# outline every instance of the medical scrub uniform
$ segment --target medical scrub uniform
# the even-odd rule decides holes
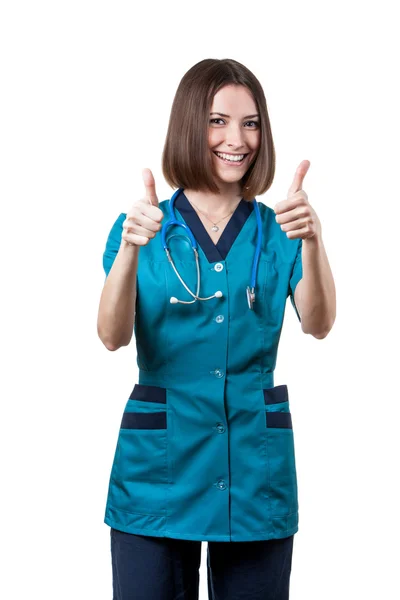
[[[177,219],[189,225],[198,244],[201,281],[199,296],[208,297],[221,289],[223,297],[189,304],[170,304],[170,298],[193,300],[176,275],[163,249],[160,232],[145,246],[140,247],[137,276],[137,294],[134,330],[137,349],[138,380],[132,382],[122,416],[110,478],[104,520],[110,527],[125,533],[198,541],[241,542],[286,538],[298,531],[298,500],[293,430],[287,385],[274,385],[274,371],[286,303],[288,295],[300,321],[294,298],[295,287],[302,276],[301,239],[290,240],[276,221],[274,210],[258,202],[262,221],[262,244],[257,276],[253,311],[247,306],[246,287],[250,285],[252,264],[257,242],[257,223],[253,204],[241,200],[215,245],[182,190],[174,203]],[[195,293],[197,286],[196,261],[184,228],[176,226],[169,229],[166,238],[177,269],[186,285]],[[105,274],[109,273],[121,242],[122,226],[127,214],[121,213],[109,233],[103,259]],[[159,203],[165,221],[169,218],[169,199]]]

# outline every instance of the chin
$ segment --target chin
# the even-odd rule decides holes
[[[216,172],[216,176],[221,182],[226,183],[241,183],[242,179],[243,179],[243,175],[239,175],[235,176],[233,173],[231,176],[227,176],[223,173]]]

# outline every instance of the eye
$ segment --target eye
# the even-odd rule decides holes
[[[222,121],[223,123],[225,122],[224,119],[220,118],[212,118],[214,119],[210,119],[210,123],[214,123],[213,124],[217,121]],[[245,123],[251,123],[253,124],[253,128],[257,128],[259,125],[260,124],[256,121],[249,121]]]

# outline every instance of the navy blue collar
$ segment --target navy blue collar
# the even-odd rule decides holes
[[[254,209],[253,203],[246,201],[242,198],[224,229],[217,243],[214,243],[205,227],[183,191],[181,191],[175,199],[174,207],[175,207],[191,230],[196,240],[210,263],[225,260],[228,253],[243,226]]]

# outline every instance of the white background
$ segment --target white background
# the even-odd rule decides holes
[[[1,433],[2,482],[1,503],[3,561],[0,595],[8,600],[26,598],[111,600],[110,528],[103,523],[108,481],[124,404],[138,377],[134,342],[114,353],[104,348],[96,332],[97,310],[104,279],[102,259],[106,238],[115,219],[143,194],[142,169],[148,166],[155,176],[160,202],[173,194],[161,175],[161,157],[173,96],[184,73],[203,58],[234,58],[252,70],[264,87],[277,154],[276,175],[272,188],[259,199],[272,207],[285,197],[299,163],[306,158],[312,163],[302,186],[322,222],[322,235],[337,288],[337,320],[330,334],[323,341],[304,334],[288,298],[274,383],[289,385],[295,438],[300,510],[299,532],[295,536],[291,583],[291,600],[398,599],[398,506],[398,375],[399,165],[398,21],[394,18],[395,2],[301,2],[157,3],[111,2],[82,0],[21,2],[3,2],[0,17],[1,95],[1,316],[2,320]],[[206,598],[206,542],[202,545],[200,598]]]

